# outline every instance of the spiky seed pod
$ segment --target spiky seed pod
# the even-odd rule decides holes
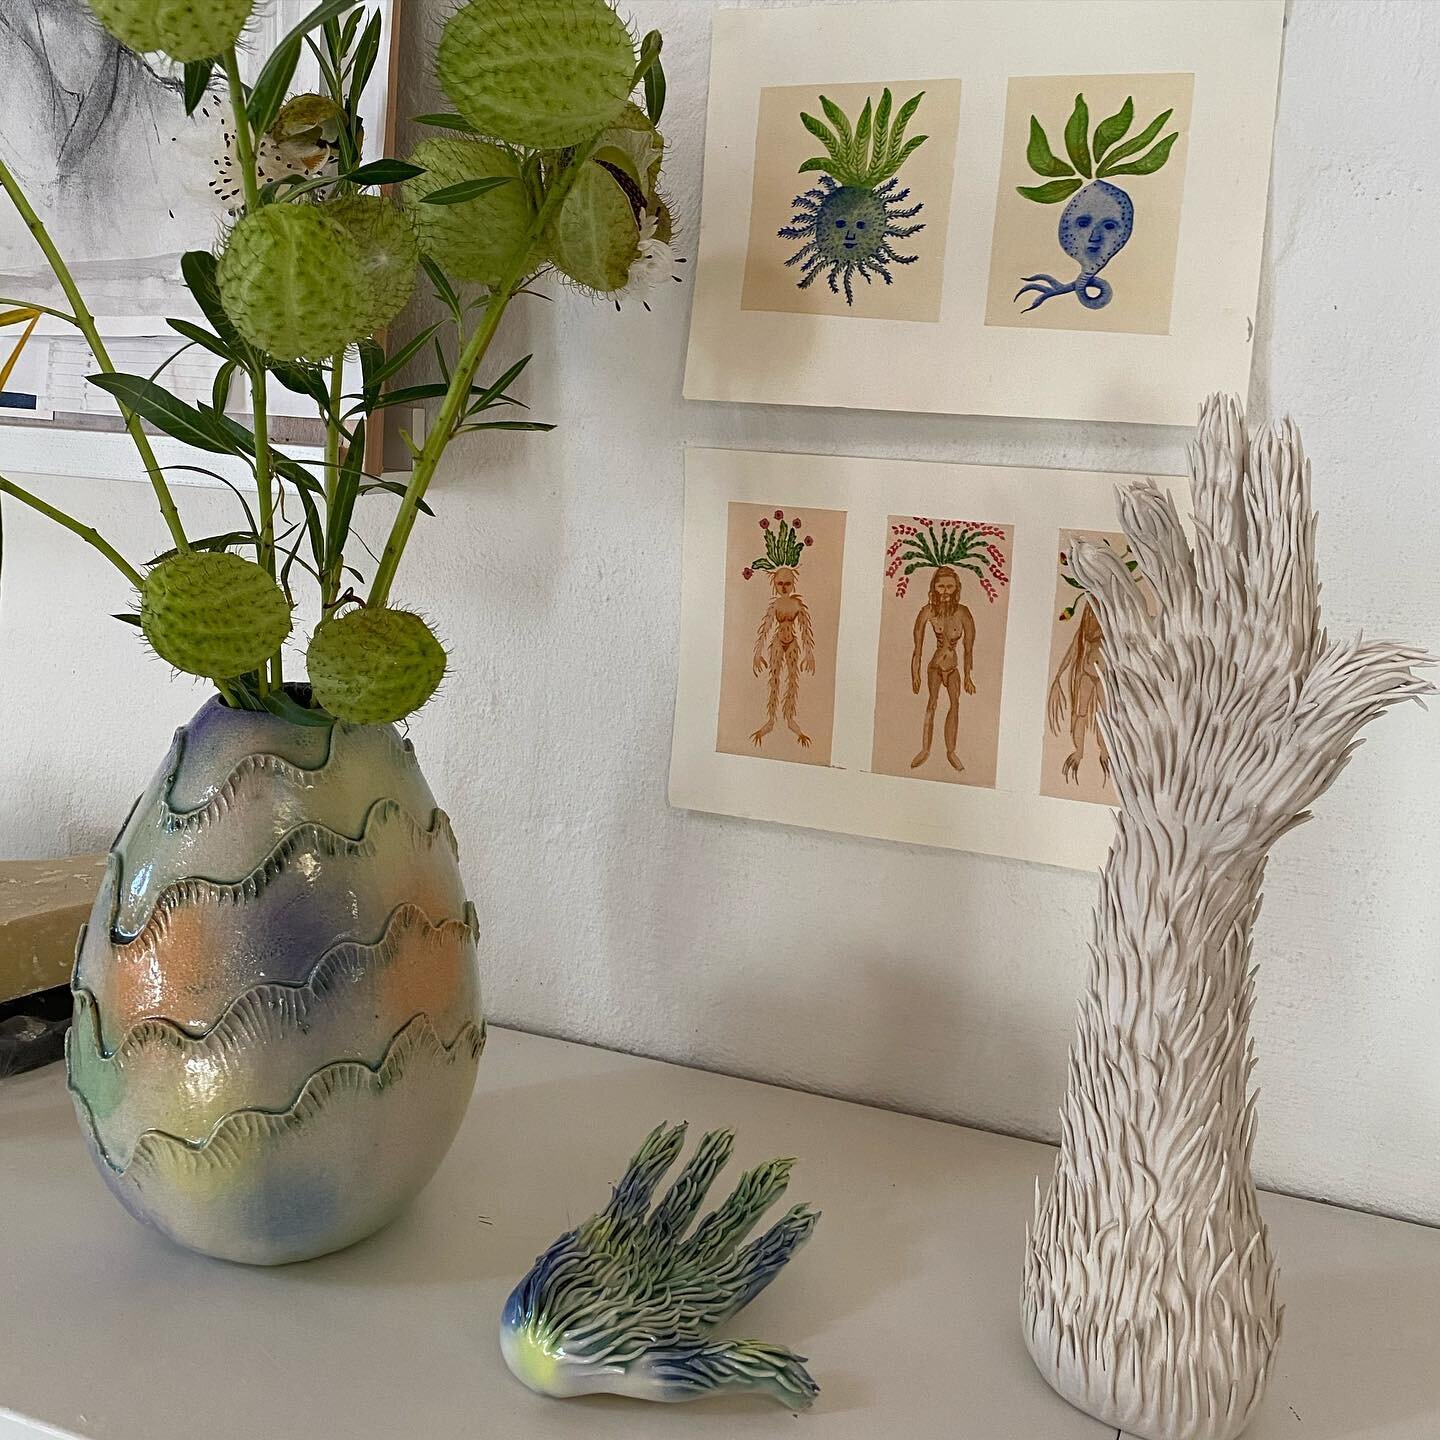
[[[139,53],[162,51],[180,63],[217,58],[229,49],[239,37],[254,8],[254,0],[88,0],[92,10],[108,31],[125,45]]]
[[[425,622],[414,613],[399,610],[362,608],[321,622],[314,632],[307,655],[308,673],[315,698],[336,718],[352,724],[387,724],[400,720],[422,707],[435,692],[445,672],[447,656],[443,647]]]
[[[401,197],[415,227],[422,250],[455,279],[486,286],[498,285],[526,238],[533,218],[533,208],[515,162],[503,149],[485,142],[461,139],[439,138],[422,141],[409,159],[426,172],[403,183]],[[426,204],[423,197],[436,191],[469,180],[504,176],[513,181],[456,204]]]
[[[253,671],[277,651],[291,630],[291,607],[279,585],[257,564],[233,553],[192,551],[171,556],[148,571],[141,592],[140,609],[143,632],[157,654],[181,671],[208,678],[227,679]]]
[[[632,90],[637,58],[629,32],[606,0],[469,0],[446,21],[437,56],[437,73],[446,94],[465,119],[480,132],[509,143],[539,149],[555,149],[577,144],[613,122],[621,113]]]
[[[579,285],[600,295],[623,289],[639,252],[639,224],[632,200],[621,181],[603,165],[586,162],[545,235],[546,254],[556,268]]]
[[[412,294],[420,258],[419,244],[409,217],[395,204],[377,195],[352,194],[324,204],[321,209],[349,231],[361,249],[363,261],[360,277],[367,291],[367,329],[374,331],[388,325],[403,309]]]
[[[319,206],[306,203],[273,204],[243,218],[230,234],[216,272],[223,305],[243,337],[275,357],[288,360],[318,359],[337,354],[370,333],[371,293],[365,278],[366,256],[353,233]]]

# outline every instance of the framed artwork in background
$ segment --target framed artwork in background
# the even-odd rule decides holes
[[[703,204],[685,394],[696,399],[1189,425],[1206,393],[1247,391],[1263,239],[1284,10],[1283,0],[950,0],[946,2],[719,10],[714,19]]]
[[[1088,598],[1070,574],[1067,551],[1075,536],[1111,545],[1133,570],[1124,539],[1113,533],[1115,487],[1137,475],[698,449],[687,451],[680,664],[670,778],[670,803],[680,807],[1090,869],[1101,863],[1113,835],[1115,797],[1098,722],[1104,638]],[[1184,504],[1184,481],[1155,477]]]
[[[187,250],[211,250],[223,231],[238,187],[223,80],[188,119],[183,111],[181,71],[162,56],[135,56],[101,29],[85,0],[47,0],[43,6],[18,6],[0,17],[0,153],[27,191],[84,293],[117,369],[147,375],[169,361],[164,374],[182,399],[209,402],[220,361],[201,347],[189,346],[166,325],[167,318],[202,319],[180,275],[180,258]],[[44,315],[0,328],[0,431],[9,471],[133,478],[138,472],[113,399],[84,380],[92,368],[85,340],[65,322]],[[7,301],[64,303],[58,287],[19,216],[0,196],[0,293]],[[396,36],[402,0],[367,0],[363,9],[382,14],[383,38],[363,105],[370,156],[379,156],[393,140]],[[321,453],[321,420],[311,400],[273,384],[269,398],[271,436],[303,459]],[[241,52],[242,74],[253,80],[256,60],[314,7],[310,0],[276,0],[253,19],[258,43]],[[292,86],[294,93],[318,88],[321,76],[313,56],[305,51]],[[194,463],[193,452],[164,436],[154,437],[162,463]],[[229,407],[236,415],[249,414],[249,396],[239,381],[231,385]],[[213,456],[214,468],[241,483],[249,476],[244,467]],[[186,163],[175,161],[177,138]]]

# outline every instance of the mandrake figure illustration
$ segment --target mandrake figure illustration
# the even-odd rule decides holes
[[[1088,310],[1106,307],[1113,297],[1113,286],[1098,274],[1130,240],[1134,229],[1135,206],[1129,194],[1106,177],[1151,175],[1160,170],[1168,160],[1179,131],[1173,131],[1151,146],[1174,112],[1166,109],[1132,139],[1124,139],[1134,121],[1134,99],[1128,96],[1118,112],[1097,124],[1091,137],[1088,107],[1083,94],[1078,95],[1063,134],[1068,161],[1054,155],[1039,117],[1031,115],[1027,160],[1032,170],[1049,180],[1044,185],[1016,187],[1023,198],[1044,205],[1069,200],[1059,220],[1058,237],[1062,249],[1081,266],[1078,276],[1066,284],[1045,273],[1026,276],[1014,299],[1033,292],[1036,298],[1021,313],[1032,311],[1051,298],[1071,293]]]
[[[893,283],[892,266],[914,264],[919,256],[899,254],[890,242],[906,239],[924,228],[924,223],[901,224],[920,213],[923,203],[906,206],[911,190],[899,187],[898,173],[905,160],[929,138],[924,134],[905,140],[905,131],[924,97],[922,91],[904,103],[891,119],[893,100],[889,87],[884,89],[877,106],[868,97],[853,127],[841,108],[823,95],[818,98],[829,123],[802,112],[801,123],[824,144],[826,155],[809,158],[799,168],[799,173],[823,171],[817,185],[794,199],[795,212],[789,224],[777,232],[781,238],[805,242],[784,264],[802,271],[796,288],[805,289],[823,274],[833,294],[843,291],[847,305],[854,305],[853,279],[857,274],[869,284],[877,275],[887,286]]]
[[[710,1131],[660,1202],[651,1208],[654,1191],[684,1146],[687,1125],[652,1130],[623,1176],[605,1209],[553,1243],[511,1293],[502,1315],[501,1348],[510,1370],[529,1389],[557,1399],[604,1392],[660,1402],[681,1402],[718,1392],[764,1392],[793,1410],[808,1409],[819,1390],[800,1357],[783,1348],[753,1340],[711,1340],[709,1332],[743,1308],[770,1283],[812,1232],[820,1215],[805,1205],[796,1205],[760,1237],[742,1245],[745,1235],[786,1189],[792,1159],[772,1159],[745,1173],[730,1196],[685,1236],[715,1178],[730,1157],[734,1136],[730,1130]]]

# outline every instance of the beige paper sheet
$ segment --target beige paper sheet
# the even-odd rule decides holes
[[[1061,531],[1113,531],[1115,487],[1139,476],[691,448],[687,453],[680,657],[669,800],[680,807],[1091,869],[1102,862],[1113,832],[1113,811],[1084,797],[1042,794],[1042,767],[1051,737],[1045,720],[1055,622],[1057,540]],[[826,573],[840,577],[831,680],[822,663],[801,678],[800,717],[821,697],[829,725],[829,763],[794,763],[795,749],[775,746],[783,721],[760,748],[726,743],[722,695],[750,674],[734,657],[746,661],[761,598],[755,592],[731,639],[732,594],[763,579],[736,582],[734,524],[745,530],[776,508],[843,535],[843,559]],[[975,696],[961,693],[958,753],[967,770],[952,783],[944,770],[943,722],[949,694],[941,693],[931,756],[918,770],[892,762],[899,748],[916,754],[924,705],[911,692],[905,640],[895,655],[896,627],[913,627],[933,571],[917,569],[903,598],[883,569],[896,521],[918,516],[992,523],[1003,530],[1003,611],[984,598],[978,578],[962,570],[961,600],[976,612]],[[764,715],[765,686],[753,676],[744,720],[755,728]],[[876,704],[879,688],[892,695],[898,711]],[[1158,476],[1179,498],[1185,482]],[[921,671],[928,670],[935,640],[928,637]],[[986,706],[997,705],[993,732],[984,721]],[[798,566],[803,590],[812,556]]]
[[[893,4],[719,11],[714,20],[704,194],[685,394],[697,399],[1190,425],[1199,400],[1211,390],[1247,391],[1263,240],[1284,0],[904,0]],[[821,150],[819,139],[776,128],[792,93],[837,94],[864,96],[889,83],[898,102],[910,76],[959,84],[953,133],[945,109],[926,95],[911,131],[931,136],[898,176],[925,205],[911,249],[921,260],[892,270],[893,284],[855,282],[856,304],[848,307],[813,282],[791,312],[753,307],[763,287],[755,267],[775,260],[773,233],[793,218],[776,199],[773,159],[780,148]],[[1117,296],[1104,308],[1086,312],[1070,295],[1051,299],[1023,318],[1009,314],[1015,288],[1008,273],[1033,244],[1057,281],[1073,280],[1078,267],[1060,248],[1055,228],[1063,205],[1017,211],[1010,202],[1017,158],[1006,109],[1043,103],[1053,144],[1060,145],[1045,93],[1078,83],[1095,89],[1094,123],[1105,116],[1111,91],[1134,89],[1137,112],[1171,85],[1185,132],[1160,172],[1124,180],[1135,206],[1135,232],[1109,265]],[[954,150],[954,173],[948,192],[924,171],[943,150]],[[814,173],[794,175],[793,195],[816,180]],[[930,301],[940,282],[938,315]]]

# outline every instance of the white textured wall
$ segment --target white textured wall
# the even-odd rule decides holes
[[[569,297],[511,316],[502,353],[536,352],[527,387],[536,415],[563,421],[557,433],[459,445],[432,496],[444,520],[422,525],[396,595],[434,616],[454,646],[454,680],[413,731],[435,788],[452,811],[484,929],[488,1008],[495,1021],[1026,1134],[1052,1136],[1095,882],[1081,873],[669,811],[665,794],[677,635],[683,443],[1121,470],[1176,468],[1185,434],[1144,428],[685,404],[679,396],[689,293],[677,286],[653,314],[622,314]],[[1315,460],[1328,621],[1440,646],[1436,432],[1440,374],[1439,194],[1432,160],[1440,151],[1433,59],[1440,51],[1440,6],[1424,0],[1296,0],[1287,35],[1252,407],[1297,416]],[[1275,855],[1258,939],[1262,1180],[1282,1188],[1440,1222],[1440,736],[1434,716],[1412,707],[1380,724],[1313,824],[1286,840]],[[197,695],[104,616],[126,598],[98,557],[8,505],[0,644],[0,855],[102,848]],[[666,30],[672,187],[681,217],[698,216],[709,0],[637,3],[636,22]],[[165,543],[143,487],[125,483],[35,481],[142,559]],[[195,527],[229,528],[227,496],[187,489],[183,507]],[[412,81],[434,20],[417,14],[409,40]],[[412,82],[408,108],[430,104]]]

